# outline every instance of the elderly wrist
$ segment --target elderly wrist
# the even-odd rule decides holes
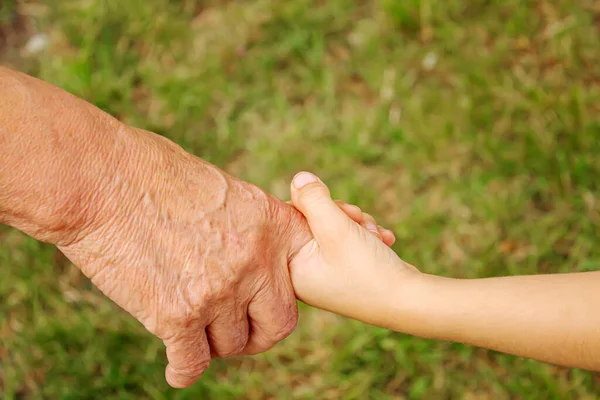
[[[112,225],[129,226],[129,218],[136,211],[147,217],[156,217],[164,201],[169,201],[169,193],[164,192],[171,183],[180,168],[177,158],[184,152],[180,147],[164,138],[149,132],[122,124],[112,124],[97,135],[91,148],[83,161],[85,168],[80,168],[74,181],[81,181],[80,188],[73,196],[81,200],[76,204],[71,200],[66,202],[67,206],[58,213],[64,219],[72,221],[68,230],[61,232],[61,240],[76,241],[96,231],[101,231]],[[68,204],[72,204],[74,209],[69,209]]]

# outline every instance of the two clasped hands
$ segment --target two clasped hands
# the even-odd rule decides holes
[[[40,240],[55,244],[97,287],[165,343],[169,363],[166,369],[167,382],[178,388],[190,386],[202,375],[212,358],[255,354],[266,351],[293,331],[297,323],[297,301],[399,332],[429,338],[461,342],[566,366],[600,369],[600,272],[462,280],[428,275],[402,260],[390,248],[395,236],[357,207],[333,200],[326,185],[312,173],[299,173],[292,181],[290,205],[190,154],[161,136],[125,125],[86,102],[37,79],[0,67],[0,220]]]

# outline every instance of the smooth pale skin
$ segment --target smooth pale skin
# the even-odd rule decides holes
[[[264,352],[292,332],[297,323],[297,307],[287,263],[311,237],[304,218],[295,208],[197,158],[163,137],[125,125],[90,104],[40,80],[0,67],[0,220],[40,240],[54,244],[104,293],[165,342],[169,363],[165,373],[168,383],[177,388],[191,386],[208,366],[211,358]]]
[[[298,298],[309,305],[392,330],[428,338],[460,342],[564,366],[600,371],[600,272],[508,277],[466,280],[445,278],[421,273],[413,266],[404,262],[386,245],[393,242],[387,233],[382,244],[380,235],[371,228],[371,235],[359,217],[350,218],[332,201],[327,187],[312,174],[302,173],[297,175],[292,185],[292,202],[306,216],[314,237],[290,263],[293,284]]]

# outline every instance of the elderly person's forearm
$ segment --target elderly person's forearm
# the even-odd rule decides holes
[[[124,146],[115,145],[117,141],[126,141],[124,134],[118,134],[123,124],[93,106],[51,85],[28,76],[0,67],[0,220],[39,239],[61,244],[76,240],[76,232],[93,218],[102,187],[109,179],[115,164],[132,162],[125,153]]]
[[[171,141],[150,132],[126,126],[92,105],[51,85],[0,67],[0,220],[41,240],[53,243],[104,293],[139,320],[151,332],[162,339],[167,347],[167,380],[175,387],[188,387],[204,372],[211,358],[263,352],[288,335],[296,326],[297,309],[287,263],[310,238],[310,232],[298,211],[255,186],[237,179],[185,151]]]

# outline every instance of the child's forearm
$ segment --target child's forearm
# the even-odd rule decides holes
[[[353,223],[361,219],[355,216],[351,217],[332,200],[328,188],[314,176],[307,180],[307,172],[296,176],[291,192],[293,204],[304,214],[315,237],[290,264],[291,275],[297,297],[308,304],[371,324],[422,337],[460,342],[557,364],[600,371],[600,271],[587,273],[512,277],[466,280],[449,279],[423,274],[410,265],[405,263],[378,239],[383,239],[381,232],[374,235]]]
[[[600,371],[600,272],[585,273],[511,277],[465,280],[449,279],[423,274],[407,282],[397,281],[398,291],[390,295],[396,305],[391,309],[377,311],[383,326],[398,331],[424,337],[460,342],[560,365]]]

